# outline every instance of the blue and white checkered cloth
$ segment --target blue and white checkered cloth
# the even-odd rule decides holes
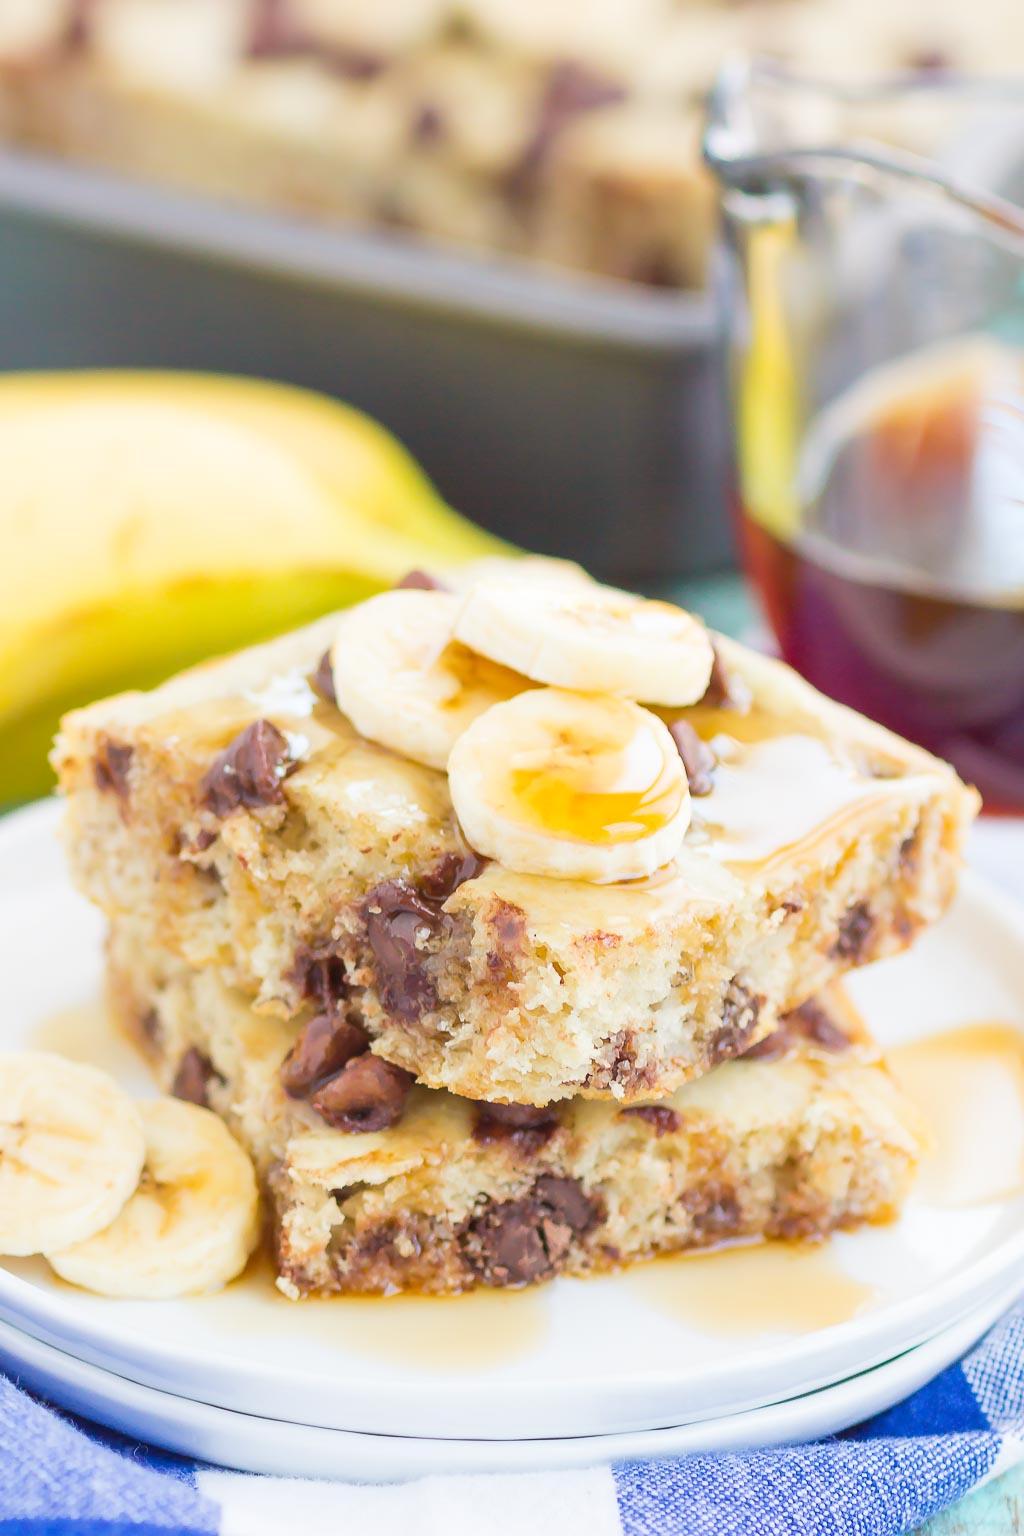
[[[81,1423],[46,1407],[0,1374],[0,1536],[335,1536],[365,1530],[376,1536],[609,1536],[897,1536],[1024,1459],[1024,1307],[1021,1302],[964,1358],[905,1401],[852,1431],[812,1444],[781,1449],[691,1457],[559,1473],[430,1478],[398,1486],[368,1486],[248,1476],[187,1462]],[[1004,823],[977,831],[972,862],[996,882],[1023,898],[1024,823]]]
[[[813,1444],[770,1451],[692,1457],[566,1473],[432,1478],[397,1486],[360,1486],[247,1476],[181,1461],[62,1416],[0,1377],[0,1531],[26,1536],[201,1536],[331,1536],[368,1529],[375,1536],[520,1536],[739,1536],[888,1536],[906,1531],[1024,1457],[1024,1308],[1022,1304],[999,1323],[971,1353],[901,1404],[848,1433]]]

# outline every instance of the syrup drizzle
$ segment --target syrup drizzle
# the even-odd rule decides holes
[[[625,1278],[634,1294],[688,1326],[722,1335],[755,1335],[767,1332],[806,1333],[845,1322],[865,1309],[876,1296],[876,1289],[843,1273],[829,1244],[766,1242],[731,1246],[656,1259],[632,1269]]]
[[[1001,1022],[982,1022],[936,1034],[889,1051],[892,1072],[921,1111],[931,1131],[934,1143],[922,1163],[916,1191],[929,1203],[950,1208],[963,1208],[1024,1195],[1024,1033]]]

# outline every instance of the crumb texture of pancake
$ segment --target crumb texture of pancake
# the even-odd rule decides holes
[[[692,785],[689,829],[673,862],[645,879],[606,885],[520,873],[474,854],[457,823],[447,775],[361,737],[318,681],[339,620],[330,616],[297,633],[182,674],[151,693],[126,693],[67,715],[53,755],[67,807],[65,839],[74,880],[113,922],[130,917],[189,967],[215,969],[259,1010],[295,1020],[313,1003],[326,1012],[355,1010],[376,1054],[424,1084],[471,1098],[535,1105],[582,1097],[630,1103],[662,1098],[769,1035],[779,1018],[848,970],[898,951],[943,913],[952,897],[977,799],[947,765],[816,693],[785,666],[715,636],[716,665],[704,699],[685,709],[661,709]]]
[[[212,969],[194,970],[156,946],[137,926],[116,924],[109,946],[108,991],[115,1018],[145,1050],[161,1083],[171,1085],[194,1055],[204,1062],[205,1101],[228,1122],[257,1164],[273,1216],[278,1284],[288,1296],[415,1289],[430,1292],[523,1285],[561,1274],[583,1275],[661,1253],[764,1237],[809,1238],[895,1216],[907,1191],[922,1144],[921,1125],[838,986],[785,1021],[776,1049],[725,1063],[656,1104],[630,1106],[574,1098],[543,1110],[475,1103],[442,1091],[407,1084],[398,1104],[389,1088],[372,1088],[364,1099],[371,1112],[382,1111],[367,1129],[331,1125],[316,1108],[316,1083],[346,1080],[354,1062],[378,1060],[350,1029],[330,1055],[312,1024],[257,1012]]]

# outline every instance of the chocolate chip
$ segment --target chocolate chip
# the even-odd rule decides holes
[[[304,1025],[295,1045],[280,1067],[280,1078],[285,1091],[292,1097],[305,1098],[338,1072],[352,1059],[369,1050],[369,1037],[359,1026],[334,1014],[318,1014]]]
[[[91,41],[96,0],[72,0],[64,24],[64,46],[71,52],[80,50],[87,46]]]
[[[919,828],[901,842],[898,852],[898,863],[900,871],[910,877],[914,877],[918,871],[919,861]]]
[[[417,590],[449,590],[444,584],[433,576],[419,569],[412,569],[396,585],[396,590],[408,589]]]
[[[543,1107],[482,1102],[477,1105],[473,1131],[474,1140],[482,1144],[507,1143],[524,1152],[532,1154],[548,1142],[559,1126],[558,1112],[551,1106]]]
[[[188,1047],[181,1059],[171,1087],[171,1094],[175,1097],[205,1108],[208,1102],[207,1094],[209,1083],[215,1078],[224,1081],[215,1070],[209,1058],[195,1047]]]
[[[626,1107],[619,1112],[623,1116],[630,1116],[645,1120],[654,1127],[656,1136],[675,1133],[680,1129],[681,1119],[677,1111],[666,1105],[649,1104]]]
[[[304,999],[316,1002],[324,1012],[336,1013],[340,1004],[348,996],[349,988],[344,960],[332,947],[329,941],[321,945],[301,946],[296,953],[290,978]]]
[[[812,999],[781,1017],[776,1028],[770,1035],[747,1050],[742,1059],[774,1060],[784,1056],[802,1040],[809,1041],[824,1050],[841,1051],[849,1048],[850,1040],[820,1003]]]
[[[99,792],[113,792],[125,806],[128,802],[130,793],[129,772],[133,756],[133,748],[129,745],[118,743],[105,737],[98,746],[93,764],[94,781]]]
[[[748,713],[752,704],[751,692],[744,679],[729,672],[717,647],[712,640],[713,663],[708,686],[700,702],[708,707],[734,710],[741,713]]]
[[[851,906],[843,916],[839,924],[836,938],[829,950],[829,957],[860,964],[866,957],[874,925],[874,921],[868,905],[862,901]]]
[[[333,705],[337,705],[331,660],[331,652],[327,649],[321,658],[315,670],[310,677],[310,684],[315,693],[326,702]]]
[[[713,789],[713,771],[717,764],[717,757],[709,744],[702,739],[688,721],[680,719],[672,723],[669,728],[683,764],[691,796],[707,796]]]
[[[425,898],[405,881],[383,882],[370,893],[363,908],[368,940],[376,965],[379,992],[385,1008],[397,1017],[412,1020],[437,1004],[437,995],[433,982],[424,967],[424,958],[417,941],[442,933],[447,921],[438,903]]]
[[[818,1001],[811,999],[786,1016],[792,1026],[797,1028],[807,1039],[827,1050],[840,1051],[848,1048],[850,1044],[849,1037],[834,1021],[826,1009]]]
[[[946,51],[939,47],[921,49],[908,55],[906,62],[909,69],[915,72],[934,74],[948,73],[955,68],[954,61]]]
[[[762,997],[753,995],[734,977],[729,984],[723,999],[722,1024],[712,1037],[709,1046],[709,1066],[741,1054],[756,1029],[763,1001]]]
[[[713,1182],[692,1189],[683,1196],[680,1204],[692,1215],[691,1239],[694,1244],[708,1244],[736,1235],[741,1225],[742,1212],[734,1190],[730,1187],[720,1183]]]
[[[342,1070],[317,1090],[310,1100],[312,1107],[332,1128],[353,1133],[379,1131],[392,1126],[400,1118],[413,1083],[412,1074],[370,1053],[352,1057]]]
[[[600,1219],[600,1209],[599,1202],[587,1194],[577,1179],[547,1174],[538,1178],[533,1187],[532,1194],[548,1208],[577,1235],[583,1235],[590,1231]]]
[[[572,60],[566,60],[555,65],[548,76],[542,111],[549,117],[568,118],[584,112],[616,104],[625,98],[626,92],[622,85]]]
[[[260,719],[247,726],[215,759],[200,785],[201,802],[218,817],[223,817],[239,807],[258,808],[282,802],[284,798],[281,781],[299,765],[291,760],[288,741],[281,731],[269,721]]]
[[[272,59],[296,56],[310,51],[313,47],[312,39],[294,14],[290,0],[253,0],[246,50],[249,57],[257,59]]]
[[[443,114],[436,104],[429,102],[424,102],[419,105],[412,122],[411,135],[414,143],[422,147],[435,144],[445,137],[445,122]]]
[[[466,1246],[466,1254],[473,1269],[485,1283],[497,1286],[524,1284],[545,1277],[553,1271],[540,1227],[541,1215],[539,1206],[530,1199],[492,1204],[470,1224],[471,1239]]]
[[[138,1029],[142,1039],[153,1045],[159,1044],[162,1036],[162,1027],[158,1012],[155,1008],[149,1008],[138,1018]]]
[[[489,1204],[466,1225],[460,1240],[468,1264],[485,1285],[501,1286],[522,1285],[554,1274],[570,1252],[574,1239],[586,1235],[600,1222],[602,1213],[600,1203],[585,1192],[578,1180],[545,1174],[536,1180],[528,1194],[520,1199]]]
[[[575,61],[563,61],[553,67],[548,76],[538,109],[534,126],[515,164],[505,178],[505,191],[510,200],[521,203],[531,199],[542,171],[557,139],[568,124],[581,114],[614,104],[624,99],[626,92],[621,85],[588,69]]]
[[[486,865],[487,861],[468,848],[464,853],[449,853],[444,855],[434,869],[421,876],[417,882],[421,894],[430,901],[442,903],[464,882],[477,877]]]
[[[370,51],[336,44],[329,47],[314,42],[313,51],[320,62],[327,68],[344,79],[360,82],[370,81],[384,73],[388,62],[386,58]]]

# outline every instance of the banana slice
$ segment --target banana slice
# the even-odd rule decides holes
[[[259,1236],[259,1201],[252,1163],[221,1121],[210,1111],[176,1099],[164,1098],[140,1104],[145,1140],[145,1163],[137,1190],[113,1222],[94,1236],[59,1251],[46,1250],[47,1261],[61,1278],[100,1294],[145,1299],[160,1299],[205,1292],[225,1284],[242,1270]]]
[[[334,685],[338,705],[362,735],[427,766],[445,769],[452,746],[469,724],[488,708],[529,686],[525,679],[453,642],[452,632],[461,601],[451,592],[402,589],[379,594],[349,610],[341,619],[331,654]]]
[[[77,1242],[101,1230],[115,1218],[136,1186],[144,1160],[144,1137],[137,1109],[108,1075],[92,1067],[41,1051],[0,1056],[0,1255],[25,1256]]]
[[[673,605],[645,599],[594,583],[589,586],[553,583],[529,586],[503,581],[478,583],[468,593],[454,625],[455,638],[474,651],[539,682],[579,691],[614,695],[662,705],[683,706],[697,702],[706,691],[714,659],[710,639],[699,619]]]
[[[632,701],[537,688],[493,707],[475,721],[456,742],[449,761],[449,782],[453,804],[470,846],[515,871],[602,883],[643,877],[670,861],[679,851],[691,816],[686,771],[665,723]]]

